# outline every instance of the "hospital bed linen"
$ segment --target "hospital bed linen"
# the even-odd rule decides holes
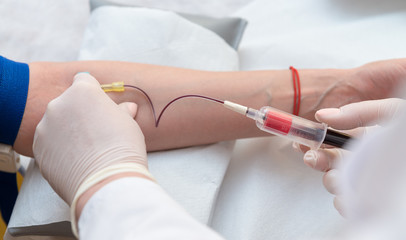
[[[238,70],[239,61],[237,52],[225,42],[222,38],[210,31],[181,17],[175,13],[153,9],[109,6],[103,6],[96,9],[92,12],[84,38],[82,47],[79,56],[79,60],[118,60],[163,65],[195,69],[218,71],[227,71]]]
[[[239,53],[242,70],[267,69],[286,69],[291,65],[299,69],[304,68],[351,68],[373,61],[394,58],[404,58],[406,54],[406,33],[403,29],[406,25],[406,1],[402,0],[381,1],[377,0],[359,0],[355,1],[339,0],[256,0],[232,15],[246,19],[249,23]],[[292,153],[290,145],[278,138],[270,140],[257,150],[257,154],[244,156],[240,152],[231,162],[221,189],[214,216],[212,226],[228,239],[326,239],[342,230],[342,219],[333,208],[333,198],[322,186],[322,175],[304,166],[301,154]],[[241,145],[255,153],[248,145]],[[238,141],[234,151],[240,149]],[[263,149],[269,149],[268,153]]]
[[[161,9],[171,11],[191,14],[207,16],[214,17],[226,17],[233,13],[237,10],[253,1],[251,0],[207,0],[203,1],[191,0],[179,0],[161,1],[139,0],[90,0],[91,6],[97,6],[107,4],[114,5],[135,6],[133,7],[145,6],[145,7]]]
[[[244,70],[288,68],[291,64],[297,68],[346,67],[354,67],[370,61],[389,58],[405,57],[406,49],[406,33],[402,30],[406,23],[406,3],[402,0],[360,0],[356,1],[342,0],[255,0],[232,15],[247,19],[249,24],[239,52],[240,68]],[[326,239],[327,235],[335,234],[341,230],[341,219],[332,207],[332,197],[323,188],[321,182],[321,174],[304,167],[300,154],[292,152],[289,142],[276,138],[269,139],[238,140],[215,206],[211,208],[212,214],[211,226],[227,239]],[[151,166],[160,161],[151,161]]]
[[[23,0],[0,0],[0,47],[1,55],[14,60],[22,62],[41,61],[72,61],[76,60],[81,46],[83,34],[86,26],[90,8],[87,1],[83,0],[71,0],[65,1],[43,0],[39,1]]]

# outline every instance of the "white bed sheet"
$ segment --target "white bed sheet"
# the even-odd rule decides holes
[[[71,61],[76,60],[80,48],[90,9],[88,1],[84,0],[67,0],[63,1],[45,0],[38,1],[22,0],[0,0],[0,54],[13,60],[29,62],[34,61]]]
[[[406,34],[403,29],[406,25],[406,3],[402,0],[360,0],[356,1],[344,0],[255,0],[234,14],[248,20],[249,24],[240,49],[241,69],[248,70],[256,69],[285,68],[292,65],[298,68],[340,67],[353,67],[371,61],[389,58],[404,57],[406,52]],[[315,173],[303,166],[300,154],[292,153],[288,142],[274,138],[258,140],[244,140],[238,141],[234,156],[223,183],[213,220],[211,225],[228,239],[302,239],[306,237],[313,239],[320,238],[339,231],[341,219],[334,211],[331,203],[332,197],[323,190],[321,183],[321,174]],[[39,6],[28,0],[3,0],[0,4],[0,19],[9,23],[0,25],[0,54],[22,61],[47,60],[72,60],[76,58],[87,16],[88,3],[81,0],[69,0],[54,8],[49,8],[56,1],[46,0],[40,12],[36,10]],[[183,2],[179,2],[178,11],[185,10],[182,6]],[[257,151],[252,145],[258,146],[263,150]],[[17,14],[25,18],[16,18]],[[29,35],[21,35],[22,31]]]
[[[142,6],[184,13],[195,14],[204,15],[202,16],[221,17],[228,16],[249,3],[253,0],[207,0],[203,1],[191,0],[179,0],[161,1],[139,0],[89,0],[93,3],[107,2],[127,6]]]
[[[404,29],[406,25],[406,2],[402,0],[391,0],[387,1],[367,0],[350,1],[342,0],[257,0],[232,15],[244,18],[250,22],[240,48],[240,68],[244,70],[265,69],[286,69],[291,65],[297,68],[345,68],[355,67],[371,61],[406,57],[406,33]],[[243,157],[240,153],[231,162],[221,189],[212,225],[218,231],[229,239],[325,239],[342,229],[342,218],[333,210],[332,197],[323,189],[321,181],[322,174],[312,171],[304,166],[300,154],[293,154],[289,144],[278,139],[263,140],[262,150],[271,145],[268,153],[260,150],[253,156]],[[236,151],[247,144],[239,145],[237,141]],[[248,148],[249,152],[254,148]]]
[[[273,68],[278,69],[286,68],[291,65],[297,68],[346,68],[355,67],[371,61],[405,57],[405,45],[406,31],[403,30],[406,25],[406,1],[400,0],[389,0],[385,1],[375,0],[292,0],[288,1],[280,0],[255,0],[249,5],[244,7],[233,15],[247,19],[249,24],[240,48],[241,69],[244,70]]]

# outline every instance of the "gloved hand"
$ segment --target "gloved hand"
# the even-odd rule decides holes
[[[406,105],[405,101],[400,99],[394,98],[390,99],[367,101],[346,105],[340,108],[334,108],[322,109],[316,112],[315,117],[318,121],[325,123],[330,127],[339,130],[347,130],[345,132],[351,135],[360,137],[361,136],[376,126],[372,126],[384,121],[388,121],[400,114],[400,110]],[[336,196],[334,200],[334,207],[342,214],[342,205],[338,185],[340,173],[335,167],[340,159],[348,152],[344,150],[336,148],[321,148],[316,151],[314,150],[310,150],[304,146],[298,145],[294,145],[295,148],[305,152],[304,159],[304,163],[314,169],[325,173],[323,177],[323,184],[328,191]]]
[[[137,107],[134,103],[125,103],[118,105],[111,100],[101,89],[98,81],[88,74],[81,73],[76,75],[72,86],[64,92],[61,96],[50,102],[43,118],[36,129],[33,147],[34,156],[44,177],[50,184],[57,194],[70,205],[87,189],[105,179],[118,173],[139,173],[144,175],[148,178],[153,179],[147,169],[147,158],[144,137],[138,125],[134,119]]]

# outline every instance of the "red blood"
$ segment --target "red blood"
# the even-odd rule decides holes
[[[273,130],[281,134],[286,135],[289,133],[292,123],[292,118],[288,115],[276,112],[274,112],[268,111],[266,115],[264,122],[264,126],[269,129]]]

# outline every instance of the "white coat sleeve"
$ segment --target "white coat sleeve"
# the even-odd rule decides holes
[[[169,240],[190,239],[194,239],[198,240],[202,239],[219,240],[223,238],[206,226],[193,219],[189,214],[172,199],[168,196],[160,186],[153,182],[145,179],[132,177],[134,178],[125,178],[114,181],[108,184],[94,194],[86,204],[83,210],[78,223],[79,229],[79,235],[81,240],[89,240],[118,239],[122,240],[131,239],[155,240],[162,239]]]

